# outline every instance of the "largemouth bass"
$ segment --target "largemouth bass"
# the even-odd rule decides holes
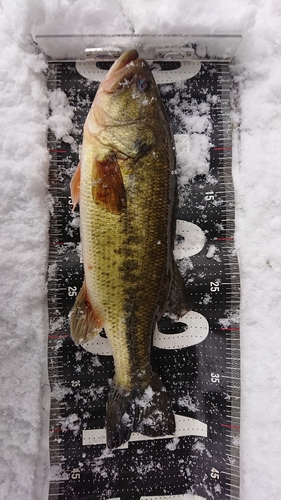
[[[149,66],[145,60],[138,57],[137,51],[131,50],[125,53],[114,63],[98,90],[84,125],[81,161],[71,181],[72,204],[80,204],[81,237],[85,279],[70,315],[71,335],[76,343],[82,343],[92,339],[103,327],[112,347],[115,369],[115,373],[106,408],[106,431],[108,448],[116,448],[129,439],[133,430],[149,436],[173,434],[175,430],[175,420],[167,392],[151,364],[152,334],[156,323],[167,310],[177,313],[187,309],[183,281],[173,258],[173,245],[175,233],[175,204],[176,188],[174,144],[165,111]]]

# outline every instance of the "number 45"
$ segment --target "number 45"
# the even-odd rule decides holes
[[[219,479],[219,471],[217,469],[213,468],[212,467],[211,472],[210,474],[211,478],[215,479]]]

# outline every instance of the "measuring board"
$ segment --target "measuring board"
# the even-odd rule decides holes
[[[209,172],[179,184],[179,207],[177,215],[177,239],[175,247],[175,257],[183,274],[193,309],[176,323],[166,318],[159,322],[154,334],[153,361],[170,395],[176,420],[176,435],[152,440],[134,432],[128,444],[110,452],[106,447],[104,425],[107,396],[114,371],[113,360],[107,338],[103,332],[95,340],[84,347],[75,345],[70,337],[68,315],[82,284],[83,268],[81,257],[78,210],[73,215],[68,183],[78,162],[78,150],[82,140],[82,127],[99,84],[79,74],[75,62],[50,62],[48,74],[48,87],[50,91],[60,89],[67,95],[69,103],[75,109],[73,143],[59,141],[49,131],[48,144],[51,157],[49,177],[49,184],[54,203],[50,221],[49,277],[48,281],[49,321],[48,361],[51,390],[50,429],[50,456],[51,474],[49,500],[106,500],[239,499],[239,429],[240,407],[239,321],[239,269],[234,247],[234,197],[231,166],[231,127],[229,101],[230,79],[228,63],[202,62],[198,72],[189,79],[183,71],[180,82],[159,84],[160,93],[179,147],[189,148],[188,137],[189,131],[184,124],[184,116],[195,109],[206,116],[209,126]],[[178,67],[174,62],[168,68],[171,72]],[[109,63],[101,63],[101,70]]]

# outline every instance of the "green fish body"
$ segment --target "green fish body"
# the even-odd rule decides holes
[[[149,436],[173,434],[175,430],[175,421],[167,393],[159,377],[152,369],[151,360],[152,334],[156,323],[168,308],[176,310],[178,304],[183,304],[183,283],[173,258],[173,245],[175,233],[175,205],[176,187],[174,146],[168,120],[153,77],[147,62],[139,57],[134,49],[122,55],[114,64],[99,88],[84,126],[81,162],[72,179],[71,187],[73,204],[80,203],[81,237],[85,279],[70,316],[71,333],[75,342],[82,343],[88,341],[104,328],[111,345],[114,359],[115,374],[107,405],[106,420],[107,446],[114,449],[128,440],[132,431],[138,431]]]

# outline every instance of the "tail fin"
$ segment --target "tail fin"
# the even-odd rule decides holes
[[[175,421],[168,395],[166,390],[157,374],[153,373],[150,383],[145,389],[136,388],[131,391],[126,391],[122,388],[115,385],[111,389],[108,400],[106,414],[106,425],[107,445],[109,449],[117,448],[129,440],[130,436],[133,431],[152,437],[171,435],[175,433]]]

